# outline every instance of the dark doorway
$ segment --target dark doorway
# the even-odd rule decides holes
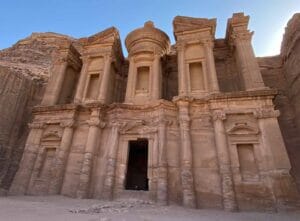
[[[126,180],[126,184],[125,188],[128,190],[148,190],[148,183],[147,172],[148,162],[147,164],[148,158],[148,140],[144,139],[139,139],[135,141],[129,141],[129,153],[127,171]]]

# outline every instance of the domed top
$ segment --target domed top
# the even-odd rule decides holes
[[[159,29],[155,28],[154,24],[152,21],[148,21],[144,23],[144,27],[136,29],[128,34],[125,41],[126,47],[130,55],[131,54],[132,54],[144,51],[153,51],[157,50],[162,51],[166,51],[168,50],[170,46],[170,42],[169,38],[166,33]]]

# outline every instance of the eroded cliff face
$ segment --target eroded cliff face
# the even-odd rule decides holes
[[[277,56],[258,58],[259,65],[261,70],[264,81],[267,86],[278,90],[278,94],[274,101],[276,107],[281,113],[278,119],[281,130],[290,159],[292,167],[291,173],[296,179],[299,189],[300,187],[300,141],[300,66],[300,13],[294,15],[288,23],[286,28],[281,47],[281,54]]]
[[[287,140],[290,158],[294,167],[294,172],[297,179],[298,186],[300,187],[300,128],[300,13],[296,13],[288,23],[285,32],[282,44],[281,51],[281,55],[283,59],[283,68],[282,73],[286,81],[286,93],[289,99],[290,103],[290,107],[294,114],[291,118],[289,122],[290,128],[293,128],[290,139]]]
[[[5,194],[9,188],[15,174],[18,168],[19,162],[22,156],[24,147],[29,130],[27,125],[31,119],[31,113],[32,107],[40,103],[44,92],[45,86],[49,77],[51,64],[59,46],[67,41],[72,41],[74,40],[66,36],[50,33],[37,34],[36,33],[25,39],[20,41],[10,48],[0,51],[0,141],[0,194]]]

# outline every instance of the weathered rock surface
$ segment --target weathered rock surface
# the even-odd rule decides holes
[[[10,48],[0,51],[0,113],[1,117],[0,124],[0,194],[5,194],[11,183],[19,164],[23,151],[28,131],[27,123],[31,120],[31,113],[32,107],[40,103],[43,95],[45,86],[49,77],[50,67],[55,56],[56,52],[60,45],[67,41],[73,41],[70,37],[52,33],[34,33],[29,37],[18,42]]]
[[[286,80],[286,88],[285,93],[286,93],[290,103],[289,102],[290,113],[293,113],[293,115],[289,114],[284,120],[288,123],[285,124],[290,126],[286,128],[290,131],[285,131],[285,128],[283,133],[289,133],[289,138],[286,140],[290,157],[293,167],[293,171],[297,179],[298,185],[300,188],[300,158],[299,160],[300,152],[300,98],[300,33],[300,13],[296,13],[288,23],[286,29],[282,44],[281,53],[283,60],[283,67],[282,74]]]

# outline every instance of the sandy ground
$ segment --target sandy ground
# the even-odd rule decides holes
[[[73,199],[61,196],[42,197],[22,196],[16,197],[0,197],[0,220],[3,221],[116,221],[180,221],[222,221],[235,221],[239,220],[246,221],[300,221],[300,212],[271,213],[243,212],[233,213],[216,210],[203,210],[188,209],[177,206],[166,206],[162,207],[154,204],[148,201],[133,199],[121,199],[117,201],[111,202],[95,200],[85,200]]]

